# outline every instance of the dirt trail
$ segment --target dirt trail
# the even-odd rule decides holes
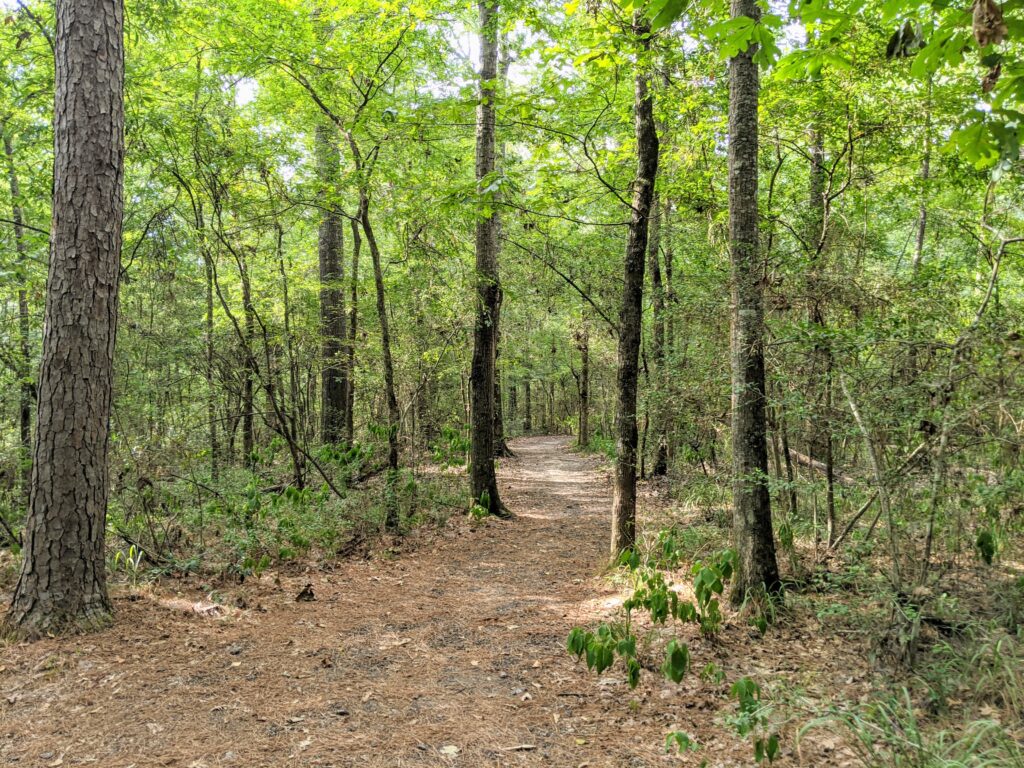
[[[563,646],[569,629],[613,616],[621,597],[601,574],[606,556],[611,483],[598,460],[573,454],[567,438],[535,437],[514,442],[518,458],[501,463],[501,492],[518,519],[474,524],[461,517],[397,558],[342,562],[335,569],[251,580],[233,594],[245,605],[216,618],[181,610],[206,597],[199,590],[119,595],[116,625],[100,634],[0,648],[0,766],[173,766],[183,768],[302,766],[440,767],[529,766],[636,768],[659,765],[751,766],[751,748],[722,723],[734,709],[727,682],[702,681],[696,671],[713,660],[728,682],[748,673],[761,681],[783,678],[825,696],[846,684],[861,660],[809,615],[792,615],[762,640],[741,621],[729,620],[716,641],[703,640],[691,626],[677,628],[689,645],[695,669],[678,686],[647,670],[638,689],[630,692],[617,665],[599,678],[569,658]],[[703,744],[696,755],[668,755],[661,749],[668,730],[687,730]],[[804,747],[804,765],[845,765],[829,745],[820,752]],[[778,767],[798,764],[788,737]],[[294,598],[309,581],[316,601],[299,603]],[[862,694],[871,685],[866,675],[858,683]]]
[[[598,680],[574,664],[564,650],[565,635],[574,624],[592,620],[612,595],[597,576],[605,556],[610,485],[595,460],[570,453],[568,438],[535,437],[513,443],[519,458],[503,463],[500,489],[517,520],[473,525],[459,521],[415,552],[390,561],[346,562],[330,573],[316,573],[249,588],[249,607],[216,619],[176,612],[154,599],[117,599],[117,625],[97,635],[6,648],[0,661],[0,764],[138,766],[621,766],[661,764],[664,728],[630,718],[619,679]],[[293,600],[305,581],[312,581],[315,602]]]

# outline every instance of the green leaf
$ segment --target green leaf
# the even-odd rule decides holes
[[[655,32],[667,26],[677,19],[682,13],[686,5],[685,0],[656,0],[650,4],[648,15],[651,20],[651,31]]]
[[[683,643],[674,639],[666,646],[666,657],[662,666],[662,670],[666,677],[677,683],[681,681],[689,667],[689,654],[688,647]]]

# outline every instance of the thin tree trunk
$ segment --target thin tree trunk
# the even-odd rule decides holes
[[[779,419],[779,429],[784,465],[785,465],[786,479],[788,486],[789,511],[791,515],[796,515],[798,507],[798,498],[796,484],[796,478],[789,443],[785,414],[780,408],[778,419]]]
[[[502,396],[501,368],[499,364],[501,349],[501,310],[503,299],[503,294],[499,281],[497,301],[494,312],[494,457],[514,457],[514,453],[508,445],[505,436]],[[507,86],[511,58],[505,46],[501,53],[497,74],[503,87]],[[496,246],[495,263],[495,276],[500,272],[498,258],[500,253],[501,233],[501,219],[495,215],[495,240]],[[505,147],[503,141],[500,146],[500,158],[503,165],[505,160]],[[501,192],[495,192],[493,204],[497,203]]]
[[[663,476],[667,474],[668,466],[668,453],[664,386],[667,380],[665,368],[665,295],[662,280],[660,257],[661,219],[663,215],[657,195],[654,202],[654,212],[652,217],[648,255],[652,295],[652,316],[651,353],[654,386],[648,409],[650,419],[654,424],[654,458],[651,471],[651,476]]]
[[[585,450],[590,444],[590,357],[589,326],[586,311],[584,311],[584,318],[583,327],[579,335],[578,346],[581,357],[581,367],[579,379],[579,414],[578,447]]]
[[[476,226],[476,316],[470,380],[471,392],[471,443],[469,468],[472,504],[484,507],[490,515],[507,516],[507,511],[500,500],[495,469],[495,366],[497,329],[500,293],[497,259],[498,247],[498,221],[493,198],[483,191],[490,183],[495,170],[495,94],[498,83],[497,74],[498,41],[497,32],[497,0],[479,0],[481,61],[480,88],[477,116],[476,159],[476,181],[481,201]]]
[[[34,635],[100,626],[109,620],[111,605],[107,595],[104,546],[108,484],[107,456],[113,381],[113,358],[116,336],[123,205],[124,108],[123,9],[120,0],[56,0],[56,20],[53,207],[38,412],[29,511],[25,529],[22,567],[7,621],[24,635]]]
[[[340,173],[340,154],[337,143],[337,131],[333,123],[324,121],[317,125],[315,135],[317,171],[322,188],[321,197],[322,207],[318,236],[318,253],[320,284],[320,323],[322,367],[321,380],[321,440],[325,443],[339,443],[343,441],[348,420],[347,412],[348,371],[342,356],[344,351],[346,327],[343,285],[344,275],[343,260],[343,224],[334,199]]]
[[[17,294],[18,308],[18,348],[17,373],[19,380],[19,436],[20,452],[18,473],[23,504],[28,508],[31,479],[32,430],[32,408],[34,396],[31,367],[30,328],[27,282],[28,256],[25,238],[20,188],[15,166],[13,147],[10,137],[5,131],[3,136],[4,150],[7,162],[9,186],[11,196],[15,246],[17,257],[17,278],[19,285]]]
[[[369,216],[369,200],[364,190],[361,194],[360,211],[360,219],[373,265],[377,312],[380,326],[384,374],[385,394],[387,407],[388,463],[388,488],[386,494],[386,513],[385,526],[391,533],[397,533],[400,527],[399,512],[394,491],[399,463],[399,449],[398,438],[401,416],[396,393],[390,331],[380,253]]]
[[[345,444],[350,447],[354,441],[355,370],[355,353],[357,340],[358,320],[358,271],[362,240],[359,223],[352,221],[351,225],[353,240],[350,283],[351,287],[349,306],[348,333],[346,356],[346,375],[347,389],[345,395],[346,406],[345,411]]]
[[[767,463],[764,343],[763,270],[758,251],[758,122],[759,72],[753,58],[757,46],[751,45],[730,60],[729,133],[728,159],[729,173],[729,229],[732,287],[732,438],[733,457],[734,544],[740,562],[733,581],[732,601],[741,603],[752,593],[764,590],[776,593],[780,586],[772,528]],[[754,0],[732,0],[731,9],[733,19],[747,17],[757,20],[761,11]]]
[[[928,211],[928,184],[930,176],[932,133],[932,94],[933,80],[931,75],[928,76],[925,106],[925,128],[924,149],[921,162],[920,178],[922,186],[915,245],[915,250],[912,263],[913,274],[916,276],[923,260],[927,229]]]
[[[293,462],[295,486],[299,489],[305,488],[305,467],[304,456],[298,449],[305,433],[301,418],[298,378],[299,373],[294,350],[294,341],[291,325],[291,305],[289,292],[288,271],[285,264],[283,243],[284,233],[279,223],[277,223],[277,258],[282,281],[282,291],[285,355],[288,366],[288,387],[290,406],[286,405],[282,410],[285,422],[284,426],[289,436],[288,440]]]
[[[610,551],[613,559],[634,546],[636,538],[637,427],[637,400],[638,362],[641,340],[643,286],[649,227],[658,163],[659,147],[653,112],[653,99],[644,62],[640,62],[634,85],[635,128],[637,148],[637,171],[634,179],[630,221],[625,255],[623,292],[619,320],[616,420],[617,442]],[[649,24],[638,20],[634,22],[634,32],[640,41],[645,55],[650,49]]]
[[[255,331],[254,307],[252,302],[251,285],[246,261],[242,257],[238,263],[242,290],[245,330],[245,363],[243,373],[242,398],[243,461],[246,467],[254,467],[253,453],[255,448],[254,427],[255,404],[254,397],[254,357],[251,353]]]
[[[205,371],[208,427],[210,448],[210,462],[211,478],[217,480],[219,476],[220,452],[216,411],[216,392],[214,386],[215,371],[214,360],[215,353],[214,340],[214,295],[212,255],[204,242],[203,255],[206,287],[205,330]],[[202,226],[202,218],[199,225]]]
[[[822,462],[825,468],[826,488],[826,542],[831,547],[836,525],[835,494],[834,449],[831,422],[833,357],[831,346],[826,337],[827,331],[824,288],[821,272],[823,265],[828,226],[825,196],[825,160],[823,132],[814,128],[812,135],[809,177],[809,213],[808,239],[812,249],[808,279],[809,320],[816,330],[813,354],[812,381],[819,391],[814,398],[816,407],[810,428],[809,451],[813,458]]]
[[[524,383],[524,414],[523,429],[525,433],[529,434],[532,430],[532,409],[531,386],[531,382],[528,377]]]
[[[499,288],[497,305],[495,309],[494,336],[495,361],[494,372],[494,457],[514,457],[514,453],[508,445],[505,436],[503,407],[502,402],[502,386],[500,370],[498,363],[500,355],[500,319],[502,299],[502,295]]]

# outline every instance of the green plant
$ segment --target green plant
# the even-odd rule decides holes
[[[133,588],[137,587],[140,573],[143,556],[143,551],[133,544],[126,550],[118,551],[115,555],[113,561],[113,570],[121,569],[126,573]]]
[[[707,683],[718,685],[722,684],[725,679],[725,673],[713,662],[708,662],[701,671],[700,676],[701,680]]]
[[[700,745],[687,733],[683,731],[672,731],[666,735],[665,744],[665,751],[670,752],[675,748],[679,753],[694,752],[700,749]],[[706,765],[706,761],[702,761],[702,765]]]
[[[761,700],[761,687],[749,677],[743,677],[733,684],[730,691],[737,701],[738,709],[736,714],[729,717],[728,721],[742,738],[752,737],[755,762],[760,763],[766,759],[772,764],[779,754],[780,745],[778,735],[771,728],[770,714],[772,706],[763,704]]]
[[[1010,732],[996,720],[988,719],[970,721],[957,732],[941,728],[928,728],[917,714],[909,692],[904,688],[896,695],[878,698],[849,708],[833,706],[824,714],[804,724],[797,733],[797,743],[818,729],[826,728],[832,731],[838,726],[850,737],[847,741],[859,763],[867,768],[1022,768],[1024,764],[1024,751]]]
[[[490,515],[490,497],[488,492],[484,491],[481,495],[479,500],[472,505],[469,511],[469,516],[474,520],[482,520]]]
[[[723,594],[725,582],[729,580],[734,572],[737,564],[737,556],[734,550],[729,549],[721,552],[710,563],[698,562],[694,564],[692,570],[694,591],[697,602],[697,617],[702,633],[706,636],[714,636],[720,627],[722,619],[719,597]]]
[[[465,436],[464,428],[456,429],[446,426],[441,429],[440,437],[432,446],[433,460],[443,468],[455,467],[464,465],[470,448],[470,442]]]
[[[619,563],[630,570],[633,591],[623,604],[626,621],[615,625],[601,625],[595,633],[576,627],[570,633],[567,645],[569,652],[579,658],[586,657],[588,668],[601,672],[613,664],[616,654],[624,659],[631,688],[639,682],[640,666],[636,659],[636,639],[632,631],[632,616],[637,609],[645,610],[654,625],[664,625],[670,618],[682,622],[697,622],[705,636],[715,635],[721,625],[722,617],[719,600],[726,582],[734,572],[737,555],[731,550],[725,550],[709,563],[696,563],[691,571],[694,577],[693,586],[697,604],[682,600],[662,571],[644,562],[635,551],[627,550],[620,555]],[[661,670],[666,677],[679,683],[690,666],[689,650],[682,641],[672,639],[667,644]]]

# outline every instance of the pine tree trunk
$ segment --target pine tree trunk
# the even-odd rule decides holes
[[[104,546],[108,484],[107,457],[117,319],[123,204],[124,109],[123,10],[120,0],[56,0],[56,14],[53,209],[38,410],[29,512],[24,533],[24,560],[8,617],[9,623],[26,636],[88,628],[107,623],[111,608],[106,589]]]
[[[337,144],[337,133],[334,124],[323,122],[317,125],[315,135],[317,170],[322,189],[322,208],[318,236],[318,254],[320,281],[320,322],[322,367],[321,378],[321,440],[325,443],[343,443],[347,422],[347,367],[343,358],[346,326],[343,285],[344,271],[342,259],[343,243],[343,222],[333,199],[339,179],[340,169],[340,155]]]
[[[753,45],[730,60],[729,131],[728,159],[729,173],[729,228],[732,293],[732,429],[734,520],[734,544],[740,562],[733,580],[732,600],[743,603],[748,594],[764,590],[775,592],[780,587],[772,528],[768,479],[764,347],[763,271],[758,251],[758,124],[759,72],[753,58],[757,46]],[[732,0],[732,18],[758,18],[760,12],[755,0]]]
[[[640,62],[641,71],[636,75],[634,89],[637,172],[633,184],[632,208],[625,255],[623,292],[619,320],[616,423],[617,445],[612,516],[611,554],[612,558],[635,545],[635,531],[638,427],[637,413],[638,364],[641,340],[643,286],[649,226],[658,162],[658,140],[653,113],[653,96],[650,91],[648,75],[643,70],[644,62]],[[646,52],[650,49],[649,26],[644,22],[636,22],[634,29]]]
[[[476,227],[476,317],[470,379],[471,419],[470,480],[472,503],[484,506],[491,515],[507,516],[499,496],[494,461],[496,335],[500,296],[500,288],[497,267],[498,243],[498,220],[494,200],[481,201]],[[481,197],[495,169],[495,92],[497,85],[497,0],[479,0],[481,58],[480,89],[477,117],[476,158],[476,179]]]

